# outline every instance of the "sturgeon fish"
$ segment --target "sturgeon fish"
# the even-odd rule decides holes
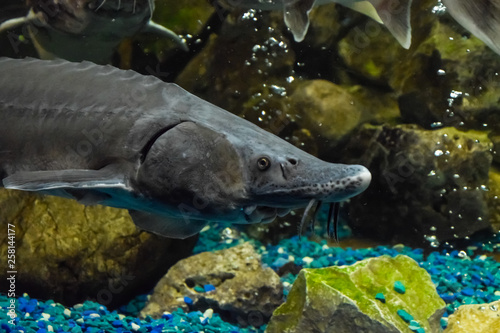
[[[240,7],[249,9],[276,10],[283,10],[285,24],[291,31],[297,43],[303,40],[309,27],[309,13],[314,6],[330,3],[337,3],[362,13],[385,25],[391,33],[403,47],[408,49],[411,44],[411,34],[410,11],[413,0],[291,0],[217,0],[223,7],[230,8]],[[484,42],[496,53],[500,55],[500,0],[441,0],[452,17],[459,23]]]
[[[30,36],[39,54],[42,59],[50,59],[61,58],[72,61],[88,60],[97,63],[106,63],[110,60],[114,50],[123,39],[134,35],[140,32],[155,33],[173,40],[184,50],[188,49],[185,41],[172,31],[152,21],[152,14],[154,10],[154,0],[27,0],[29,11],[26,16],[8,20],[0,24],[0,33],[26,24]]]
[[[323,204],[330,204],[332,212],[336,204],[360,193],[370,184],[371,173],[364,166],[326,163],[251,123],[187,92],[175,84],[164,82],[154,77],[88,62],[72,63],[62,60],[46,61],[35,59],[23,60],[0,58],[0,166],[0,180],[5,188],[46,193],[75,199],[87,204],[98,204],[127,209],[136,225],[148,231],[172,238],[184,238],[197,233],[210,221],[246,224],[273,221],[277,215],[283,216],[293,209],[308,206],[310,210]]]

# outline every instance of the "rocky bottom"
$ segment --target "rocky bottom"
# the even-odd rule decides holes
[[[395,257],[402,254],[412,259],[429,274],[436,288],[437,293],[447,305],[439,324],[447,332],[476,332],[478,319],[483,325],[490,325],[486,330],[497,327],[500,323],[500,265],[489,253],[494,254],[500,252],[500,234],[483,243],[471,243],[462,250],[445,249],[427,254],[422,250],[399,245],[390,247],[382,246],[354,249],[350,247],[342,248],[335,244],[329,245],[326,241],[316,242],[296,237],[283,240],[276,245],[265,246],[248,238],[244,233],[219,226],[213,226],[202,231],[194,253],[220,250],[243,244],[247,249],[251,244],[265,267],[271,267],[281,278],[283,297],[287,297],[300,269],[305,268],[310,269],[334,266],[352,265],[365,259],[383,256]],[[110,312],[105,306],[89,301],[69,307],[54,302],[32,299],[26,294],[16,299],[14,326],[10,322],[9,307],[11,301],[6,294],[0,294],[0,305],[4,311],[0,312],[0,332],[149,332],[263,332],[268,329],[267,318],[253,308],[244,321],[231,321],[224,312],[217,313],[221,308],[211,307],[209,294],[226,287],[223,282],[212,284],[207,280],[206,284],[192,285],[185,290],[186,295],[176,295],[175,301],[186,303],[171,312],[156,313],[153,318],[144,312],[146,303],[156,295],[141,295],[128,304]],[[412,314],[399,311],[398,315],[409,324],[402,332],[426,332],[417,323],[409,318]],[[404,286],[394,285],[395,292],[402,294],[401,290]],[[201,299],[208,300],[197,307],[195,301]],[[468,317],[471,321],[471,327],[466,326]],[[407,294],[413,290],[406,284]],[[238,308],[239,313],[245,313],[245,309]],[[377,294],[377,302],[384,296]],[[216,306],[220,305],[223,300],[218,299]],[[452,314],[459,318],[459,322],[453,318]],[[461,305],[469,305],[458,310]],[[373,332],[368,327],[366,332]]]

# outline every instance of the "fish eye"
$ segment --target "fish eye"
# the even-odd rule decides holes
[[[271,165],[271,161],[266,157],[262,157],[257,160],[257,165],[259,169],[259,170],[264,171],[268,169]]]

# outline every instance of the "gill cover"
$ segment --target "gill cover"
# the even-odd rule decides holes
[[[144,189],[143,194],[158,201],[173,204],[194,218],[202,212],[204,216],[216,216],[222,214],[226,214],[236,207],[239,200],[244,198],[246,190],[240,157],[232,145],[225,136],[198,124],[191,122],[183,122],[163,133],[157,138],[145,154],[137,176],[137,184],[139,189]]]

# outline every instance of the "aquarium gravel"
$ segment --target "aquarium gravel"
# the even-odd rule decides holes
[[[334,265],[349,265],[366,258],[388,255],[393,256],[404,254],[414,259],[430,274],[439,294],[447,304],[447,310],[441,322],[444,327],[447,323],[447,318],[460,304],[473,304],[488,303],[500,299],[500,264],[486,254],[475,254],[481,247],[468,248],[464,251],[446,249],[433,252],[425,257],[423,249],[415,249],[400,245],[390,247],[380,246],[374,248],[346,249],[329,245],[326,240],[317,243],[297,236],[283,240],[275,245],[264,246],[257,241],[249,239],[242,231],[222,226],[211,226],[201,233],[195,252],[228,248],[249,240],[261,255],[264,264],[276,270],[282,270],[284,265],[297,267],[316,268]],[[109,311],[105,306],[89,301],[69,307],[58,304],[50,300],[44,301],[33,299],[27,295],[17,298],[15,326],[8,323],[10,319],[7,315],[9,300],[4,294],[0,294],[0,305],[4,311],[0,313],[0,332],[34,332],[38,333],[59,332],[157,332],[263,332],[266,326],[243,328],[223,321],[218,314],[209,309],[203,313],[198,311],[187,313],[180,310],[172,313],[165,313],[161,319],[139,319],[137,315],[147,300],[148,295],[140,295],[128,304],[115,311]],[[281,277],[286,297],[296,277],[292,272],[285,272]],[[411,315],[400,312],[414,332],[423,332],[417,322],[411,319]],[[396,283],[394,288],[404,293],[404,285]],[[214,286],[206,284],[203,291],[213,290]],[[377,300],[385,302],[385,295],[376,295]],[[495,249],[499,247],[492,244],[490,248]]]

